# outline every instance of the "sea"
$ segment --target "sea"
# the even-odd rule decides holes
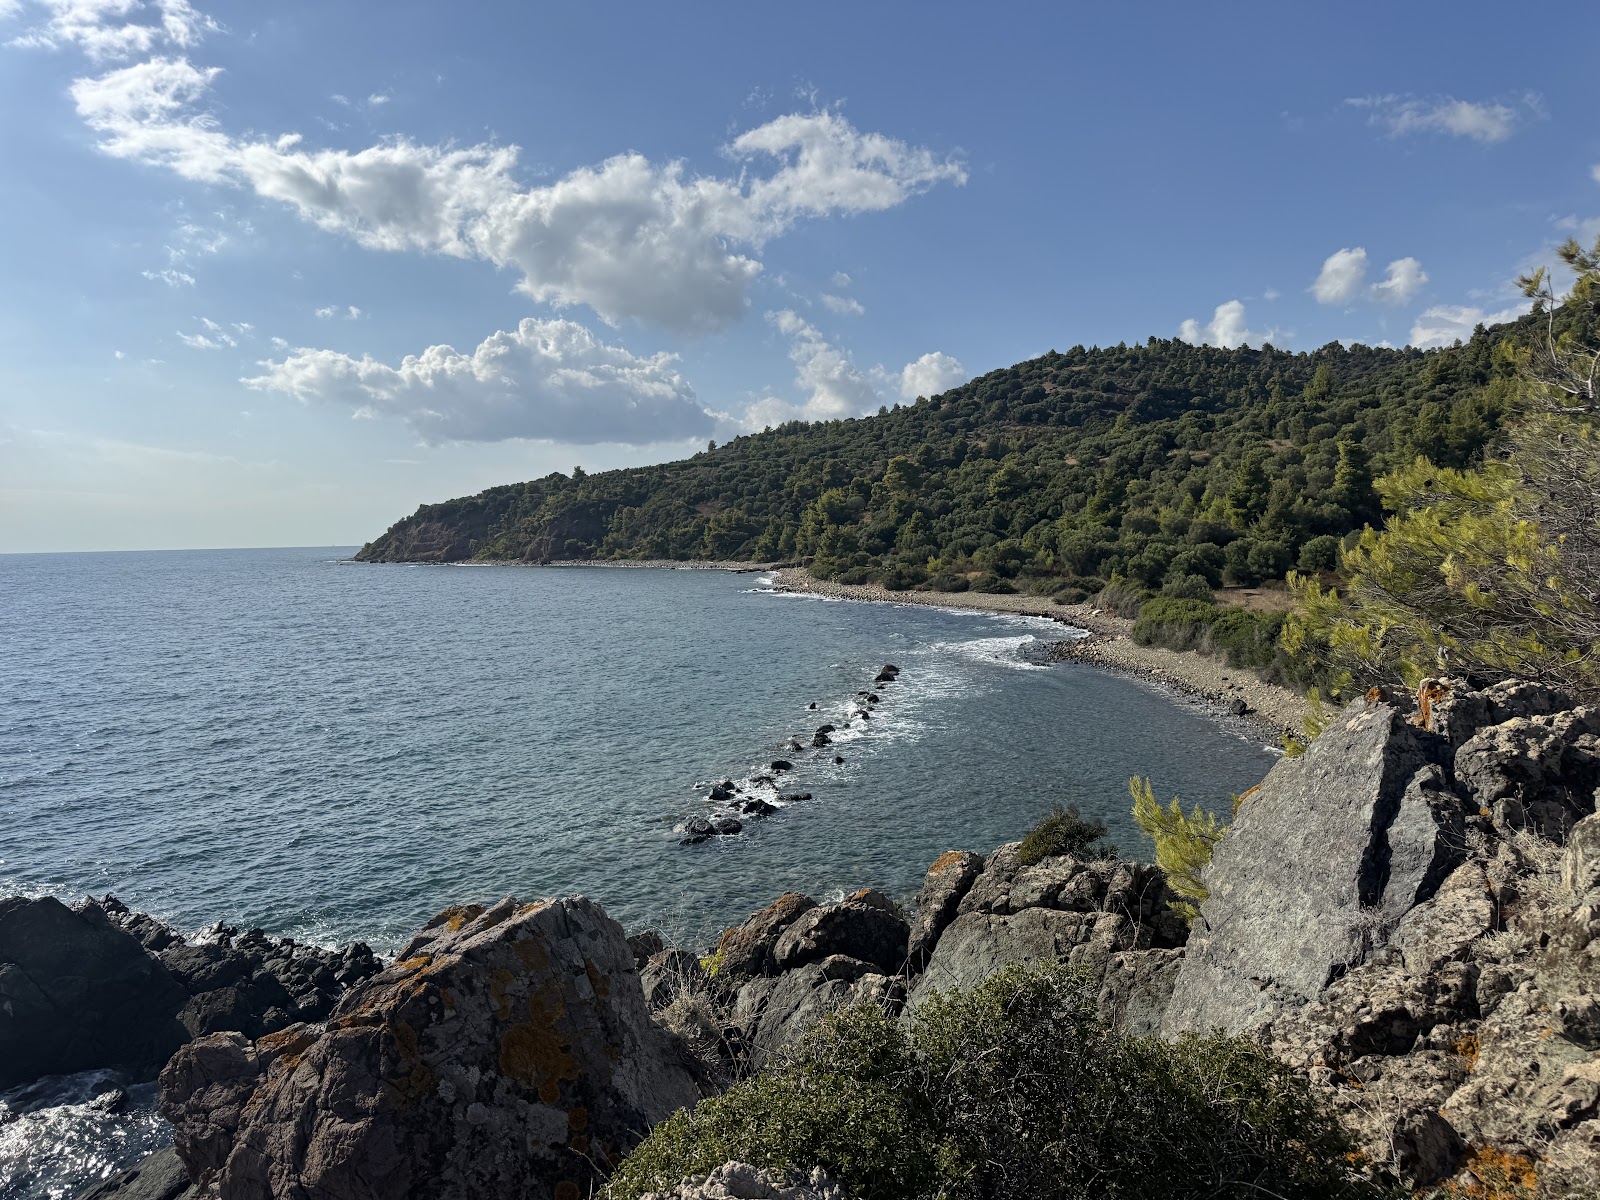
[[[700,569],[535,568],[357,564],[340,548],[0,556],[0,895],[115,896],[196,936],[219,922],[332,946],[358,940],[390,955],[431,915],[450,904],[585,893],[632,931],[655,927],[680,946],[709,947],[718,932],[792,889],[825,900],[868,885],[909,900],[931,860],[950,848],[986,852],[1020,834],[1058,803],[1099,818],[1126,856],[1150,853],[1129,815],[1128,778],[1149,775],[1158,793],[1226,811],[1230,796],[1256,783],[1275,758],[1256,730],[1147,682],[1079,664],[1044,665],[1042,647],[1079,632],[1048,619],[823,598],[780,591],[769,575]],[[0,1093],[0,1200],[67,1197],[169,1140],[150,1086],[91,1071]],[[682,845],[686,822],[722,810],[705,796],[723,780],[779,806],[733,835]],[[775,788],[760,781],[777,758],[794,763]],[[811,749],[814,731],[832,723],[831,745]],[[867,690],[880,696],[868,720],[857,716]],[[900,668],[894,683],[872,683],[885,663]]]

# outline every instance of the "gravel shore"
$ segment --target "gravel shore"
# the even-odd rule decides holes
[[[1237,713],[1239,700],[1249,712],[1245,713],[1270,741],[1277,742],[1285,735],[1300,736],[1306,707],[1305,698],[1288,689],[1263,682],[1248,671],[1229,668],[1224,661],[1195,653],[1140,646],[1131,639],[1132,622],[1086,605],[1057,605],[1037,597],[966,592],[962,593],[891,591],[876,585],[849,585],[815,579],[803,567],[774,569],[777,585],[785,590],[860,601],[922,605],[1046,618],[1083,634],[1052,644],[1050,656],[1053,660],[1084,663],[1137,676],[1160,684],[1223,712]]]

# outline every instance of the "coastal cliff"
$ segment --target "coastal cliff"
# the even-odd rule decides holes
[[[273,1197],[535,1196],[571,1200],[599,1186],[668,1115],[789,1069],[794,1050],[828,1013],[875,1011],[914,1025],[956,995],[990,987],[1010,969],[1067,970],[1091,998],[1097,1037],[1177,1046],[1220,1029],[1267,1054],[1345,1128],[1359,1186],[1449,1197],[1594,1197],[1600,1183],[1600,714],[1543,687],[1515,684],[1480,690],[1458,680],[1436,682],[1420,712],[1408,698],[1375,694],[1354,704],[1301,756],[1282,760],[1244,801],[1203,876],[1208,894],[1188,928],[1159,869],[1086,852],[1033,857],[1013,842],[985,856],[955,850],[933,863],[915,901],[905,907],[869,888],[830,903],[787,894],[700,953],[666,946],[652,933],[632,937],[583,898],[446,910],[380,972],[356,971],[331,1009],[203,1031],[188,983],[186,1040],[161,1071],[162,1110],[175,1127],[176,1146],[96,1194]],[[760,1161],[758,1145],[750,1162],[657,1181],[674,1197],[900,1195],[862,1182],[859,1158],[803,1162]],[[0,1030],[19,1044],[31,1034],[8,1006]],[[132,987],[125,968],[101,986]]]

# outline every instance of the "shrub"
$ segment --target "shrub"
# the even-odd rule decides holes
[[[1067,1200],[1159,1196],[1166,1200],[1275,1195],[1303,1200],[1375,1200],[1387,1194],[1354,1174],[1349,1138],[1307,1082],[1246,1038],[1188,1035],[1175,1042],[1117,1036],[1097,1015],[1095,978],[1058,964],[1039,968],[1008,967],[969,994],[934,994],[906,1024],[869,1005],[854,1006],[825,1018],[764,1073],[661,1123],[620,1167],[608,1187],[612,1200],[632,1200],[734,1159],[784,1173],[822,1167],[859,1200],[986,1200],[991,1197]]]
[[[1188,650],[1196,648],[1213,620],[1222,612],[1209,598],[1204,600],[1161,596],[1144,603],[1132,631],[1133,640],[1139,645],[1158,646],[1174,650]]]
[[[1068,586],[1057,590],[1052,597],[1055,603],[1063,605],[1075,605],[1084,603],[1090,596],[1082,587]]]
[[[1016,594],[1016,589],[1010,582],[991,571],[984,574],[971,583],[971,590],[982,593],[999,594]]]
[[[1135,822],[1154,844],[1156,863],[1166,875],[1168,886],[1184,900],[1173,907],[1191,920],[1198,914],[1198,904],[1209,896],[1200,875],[1226,829],[1214,815],[1195,806],[1191,813],[1185,814],[1177,797],[1164,809],[1155,796],[1149,778],[1134,777],[1129,784]]]
[[[1094,602],[1097,607],[1121,617],[1132,619],[1138,616],[1140,609],[1148,594],[1145,590],[1124,580],[1114,579],[1095,595]]]
[[[1213,597],[1213,587],[1204,576],[1196,574],[1181,575],[1169,574],[1161,589],[1160,596],[1169,598],[1211,601]]]
[[[1048,856],[1071,855],[1078,857],[1116,857],[1115,847],[1102,841],[1107,831],[1105,824],[1098,819],[1083,817],[1076,806],[1063,807],[1057,803],[1052,810],[1029,830],[1022,839],[1018,862],[1031,866]]]
[[[896,591],[909,590],[927,579],[927,571],[919,567],[897,563],[890,566],[884,573],[882,583],[887,590]]]
[[[942,573],[933,577],[929,582],[932,589],[937,591],[954,593],[967,591],[971,583],[965,576],[947,573]]]
[[[872,568],[865,566],[859,566],[846,569],[836,575],[835,579],[839,582],[845,584],[872,584],[877,578],[879,573]]]
[[[1340,539],[1332,535],[1323,535],[1311,539],[1302,546],[1298,558],[1298,569],[1307,574],[1322,571],[1332,571],[1338,568],[1341,550]]]

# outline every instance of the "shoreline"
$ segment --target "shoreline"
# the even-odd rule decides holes
[[[1053,644],[1052,661],[1078,663],[1124,674],[1162,686],[1215,710],[1214,714],[1241,718],[1261,728],[1275,745],[1284,735],[1301,737],[1306,699],[1287,688],[1264,682],[1246,669],[1231,668],[1223,661],[1199,654],[1136,645],[1130,636],[1133,622],[1087,605],[1055,605],[1036,597],[1013,594],[890,591],[878,585],[854,585],[818,580],[804,567],[769,568],[779,590],[861,602],[927,606],[1046,619],[1085,634]],[[1234,713],[1231,706],[1242,699],[1249,712]]]

